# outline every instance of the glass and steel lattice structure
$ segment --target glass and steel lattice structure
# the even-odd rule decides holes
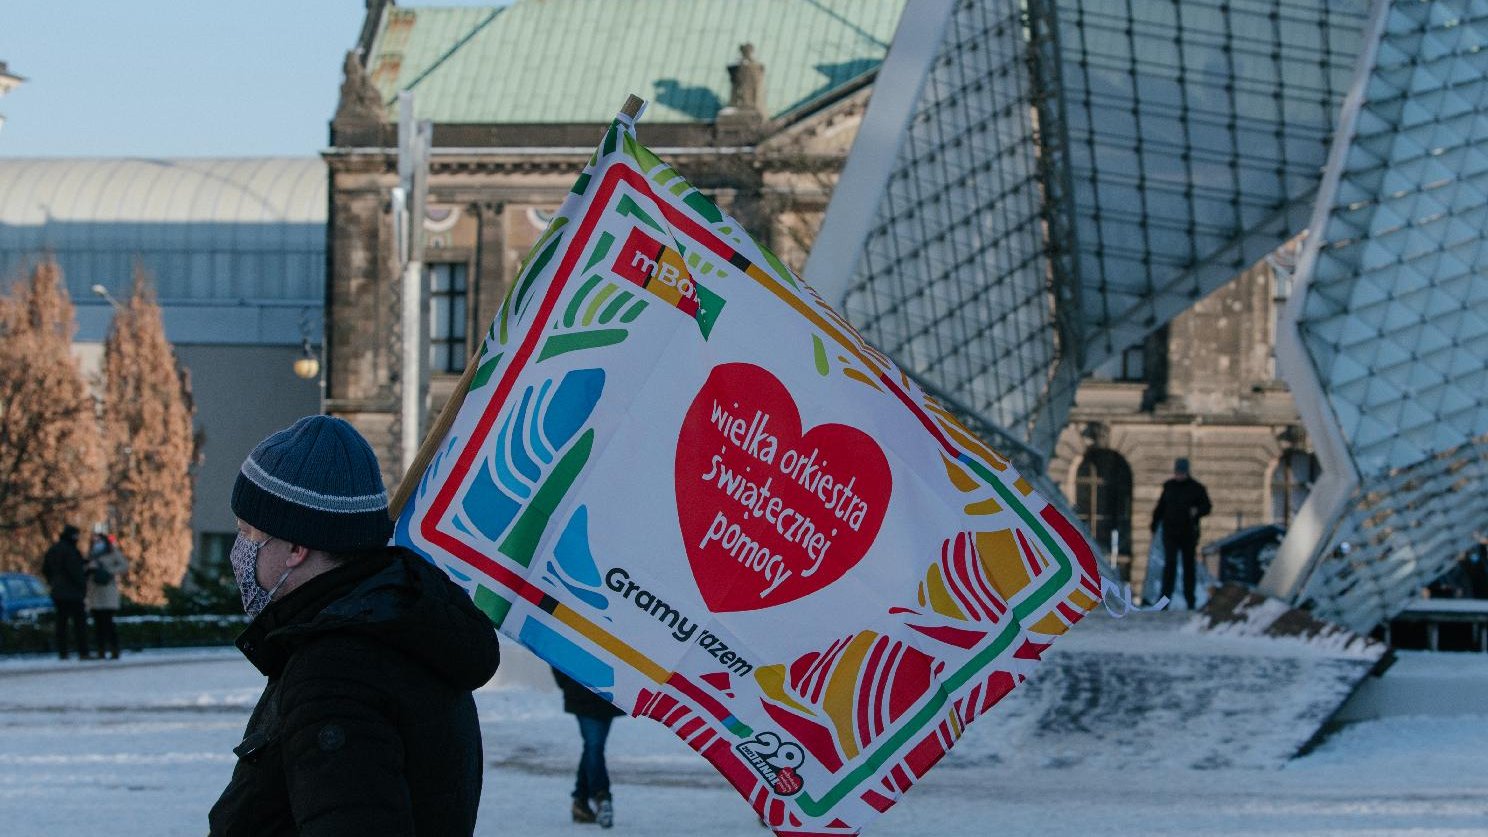
[[[1277,359],[1318,445],[1324,476],[1300,515],[1305,526],[1293,527],[1267,585],[1311,604],[1321,615],[1362,630],[1387,617],[1448,567],[1476,531],[1488,527],[1488,2],[1377,0],[1332,147],[1308,240],[1299,260]]]
[[[928,380],[943,399],[984,421],[983,430],[1014,451],[1037,446],[1059,431],[1055,423],[1073,394],[1074,368],[1060,362],[1061,334],[1049,328],[1048,275],[1068,269],[1052,262],[1043,231],[1045,217],[1038,126],[1027,92],[1036,86],[1028,61],[1024,25],[1016,4],[974,3],[957,6],[944,22],[943,41],[923,71],[922,88],[903,127],[902,141],[855,265],[842,264],[837,299],[850,319],[913,371],[935,370]],[[832,248],[819,243],[813,260]],[[994,277],[1002,281],[968,281],[968,277]],[[879,78],[896,73],[889,64]]]
[[[907,8],[805,273],[820,292],[928,388],[1031,466],[1042,469],[1068,416],[1077,382],[1299,234],[1308,233],[1281,331],[1279,368],[1296,393],[1310,435],[1319,442],[1324,476],[1297,518],[1265,589],[1355,627],[1366,628],[1401,604],[1414,582],[1443,568],[1462,526],[1439,527],[1443,514],[1483,522],[1488,398],[1488,298],[1479,246],[1488,194],[1488,62],[1478,0],[1269,0],[920,0]]]

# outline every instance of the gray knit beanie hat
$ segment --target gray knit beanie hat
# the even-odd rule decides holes
[[[346,420],[315,414],[269,436],[254,449],[242,465],[232,491],[231,508],[238,518],[267,534],[298,545],[334,553],[352,552],[386,545],[391,535],[393,526],[388,514],[388,499],[377,458],[367,441]]]

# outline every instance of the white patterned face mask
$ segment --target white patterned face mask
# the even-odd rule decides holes
[[[258,555],[263,546],[267,545],[273,538],[267,538],[263,541],[254,541],[239,531],[235,540],[229,557],[240,592],[244,611],[251,618],[256,617],[272,600],[273,596],[286,580],[293,568],[287,568],[277,581],[272,589],[266,589],[259,584],[256,571]]]

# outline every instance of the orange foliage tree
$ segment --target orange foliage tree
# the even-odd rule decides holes
[[[98,433],[97,406],[70,348],[76,328],[74,310],[63,285],[61,269],[49,258],[38,265],[27,280],[16,281],[7,297],[0,297],[0,570],[39,572],[42,554],[66,523],[86,531],[101,511],[106,458]]]
[[[137,271],[131,297],[116,313],[105,345],[103,391],[103,436],[108,449],[111,516],[122,550],[132,563],[121,582],[121,590],[134,601],[147,604],[164,603],[164,587],[182,584],[192,552],[191,520],[195,447],[189,378],[180,366],[164,331],[160,309],[152,289],[142,271]]]

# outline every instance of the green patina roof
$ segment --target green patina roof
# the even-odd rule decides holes
[[[440,123],[591,123],[608,121],[632,91],[648,99],[647,123],[710,122],[729,99],[728,64],[737,60],[739,44],[754,43],[756,59],[765,65],[766,105],[772,118],[797,108],[874,69],[882,62],[906,0],[520,0],[505,7],[390,7],[374,40],[368,64],[374,83],[388,100],[390,117],[396,119],[396,91],[414,89],[416,116]]]

